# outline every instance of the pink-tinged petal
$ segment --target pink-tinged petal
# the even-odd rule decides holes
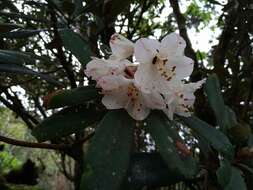
[[[150,109],[145,106],[146,105],[139,103],[141,102],[135,102],[133,103],[130,99],[129,101],[125,106],[125,108],[130,116],[136,120],[140,120],[139,121],[143,120],[149,115],[150,111]]]
[[[166,57],[178,55],[182,55],[184,54],[184,50],[186,46],[186,43],[184,39],[178,34],[174,33],[171,33],[166,36],[165,36],[161,42],[160,54],[162,57]]]
[[[131,81],[130,79],[126,79],[124,76],[120,75],[116,76],[117,75],[110,75],[102,77],[97,81],[97,85],[103,89],[104,90],[112,90],[116,89],[129,85]]]
[[[107,74],[108,70],[107,64],[104,60],[96,58],[93,58],[86,66],[85,74],[89,77],[91,77],[95,80],[104,75]]]
[[[133,65],[130,61],[126,60],[114,60],[108,59],[106,60],[97,58],[93,58],[86,66],[85,74],[89,77],[92,77],[93,80],[98,80],[102,77],[108,75],[118,75],[123,74],[124,71],[127,65]]]
[[[160,48],[160,42],[157,42],[159,41],[152,39],[142,38],[138,40],[137,40],[134,46],[134,55],[138,63],[139,62],[141,64],[151,64],[154,58],[157,54]]]
[[[174,71],[175,75],[173,76],[177,78],[175,79],[181,80],[185,78],[190,76],[193,70],[193,60],[185,56],[175,56],[171,57],[168,57],[168,61],[166,63],[166,69],[171,70],[169,71]]]
[[[111,37],[110,41],[110,45],[112,52],[113,56],[117,59],[125,59],[129,57],[133,54],[134,49],[134,45],[133,42],[132,42],[123,36],[119,34],[113,34]]]

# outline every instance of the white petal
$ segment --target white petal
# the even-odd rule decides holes
[[[176,114],[186,117],[190,117],[191,115],[191,113],[190,112],[178,111],[174,113],[176,113]]]
[[[201,86],[205,83],[206,79],[202,79],[202,80],[196,82],[185,84],[184,88],[187,89],[191,89],[189,90],[194,91],[200,88],[201,88]]]
[[[89,77],[91,77],[95,80],[104,75],[108,73],[108,66],[106,62],[104,60],[96,58],[93,58],[86,66],[85,74]]]
[[[165,109],[163,109],[163,111],[167,116],[170,120],[173,120],[174,112],[175,112],[175,108],[171,106],[172,107],[169,107]]]
[[[165,102],[161,95],[160,94],[156,92],[151,92],[153,93],[142,93],[143,104],[144,104],[151,109],[164,109],[166,106]]]
[[[120,75],[116,76],[117,75],[109,75],[107,76],[102,77],[97,81],[97,85],[103,89],[104,90],[112,90],[129,85],[131,81],[130,79],[126,79],[124,76]]]
[[[155,87],[153,83],[155,75],[156,75],[156,71],[152,64],[140,64],[137,69],[137,70],[134,75],[135,82],[136,86],[137,86],[145,93],[150,93],[151,90],[155,90]]]
[[[160,51],[161,56],[165,57],[173,55],[182,55],[184,54],[184,50],[186,46],[186,44],[183,38],[179,35],[175,33],[171,33],[166,36],[165,36],[161,42],[161,46]]]
[[[124,107],[128,100],[128,98],[125,93],[122,93],[122,91],[116,90],[117,91],[108,92],[108,94],[104,95],[103,99],[102,97],[102,102],[104,106],[108,109],[117,109],[124,108]]]
[[[181,80],[185,78],[190,76],[193,70],[193,60],[185,56],[171,56],[173,57],[168,57],[168,61],[166,63],[166,67],[168,70],[172,70],[174,66],[175,68],[175,77],[179,80]]]
[[[152,64],[140,64],[138,67],[136,72],[134,76],[136,86],[141,89],[142,92],[147,93],[151,93],[152,91],[156,91],[160,93],[163,93],[168,94],[170,89],[169,90],[169,85],[170,83],[164,78],[161,75],[157,70],[157,68]]]
[[[85,74],[95,80],[99,80],[99,78],[100,78],[107,75],[116,75],[123,74],[123,72],[128,65],[132,65],[132,63],[130,61],[126,60],[116,60],[108,59],[106,60],[97,58],[93,58],[86,66]]]
[[[113,56],[119,59],[124,59],[129,57],[133,54],[134,48],[134,46],[133,42],[132,42],[123,36],[119,34],[113,34],[111,37],[110,41],[110,45],[112,52]]]
[[[140,104],[140,102],[138,102],[134,104],[130,101],[129,100],[128,104],[126,104],[125,108],[130,116],[136,120],[143,120],[149,115],[150,111],[151,110],[144,105],[145,104]]]
[[[152,39],[142,38],[138,40],[137,40],[134,46],[134,54],[137,61],[138,62],[142,64],[148,64],[152,63],[153,59],[156,55],[158,52],[160,48],[160,42],[157,42],[159,41]]]

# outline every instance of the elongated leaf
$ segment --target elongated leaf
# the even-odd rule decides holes
[[[121,183],[126,174],[129,165],[131,146],[133,142],[133,131],[135,123],[133,119],[123,110],[114,110],[116,111],[111,111],[105,116],[96,132],[88,151],[87,156],[85,169],[83,174],[81,186],[81,190],[118,190]]]
[[[0,15],[3,16],[10,18],[16,19],[20,19],[21,18],[25,20],[29,21],[33,20],[34,21],[46,23],[49,22],[46,19],[42,18],[37,18],[33,16],[23,14],[19,13],[10,12],[0,11]]]
[[[60,34],[65,48],[72,52],[75,56],[81,63],[82,65],[86,65],[90,60],[91,52],[88,42],[87,42],[83,39],[82,39],[80,35],[76,33],[69,29],[65,29],[59,31]]]
[[[16,31],[12,31],[4,33],[0,33],[0,38],[18,39],[20,39],[30,37],[38,34],[42,31],[44,30],[14,30]]]
[[[97,113],[93,110],[83,109],[75,109],[77,110],[69,109],[65,109],[47,118],[43,121],[32,131],[32,135],[35,136],[38,141],[41,142],[49,140],[53,140],[61,138],[80,131],[96,122],[100,120],[101,116],[102,115]]]
[[[75,9],[73,15],[71,16],[75,17],[80,16],[78,15],[82,13],[84,8],[83,5],[83,0],[74,0],[75,5]]]
[[[210,143],[212,147],[224,155],[231,159],[233,158],[234,152],[233,147],[229,140],[223,133],[211,126],[205,122],[193,116],[194,117],[180,117],[183,122],[188,126],[196,133],[200,136],[204,138],[206,141]]]
[[[172,171],[169,169],[159,153],[155,152],[156,153],[139,152],[131,155],[130,167],[129,168],[128,172],[128,176],[129,177],[125,178],[125,182],[120,186],[124,188],[119,189],[122,190],[127,190],[132,189],[137,187],[148,186],[152,187],[163,186],[167,186],[178,183],[179,182],[185,179],[184,178],[184,177],[176,175],[175,175],[174,171]]]
[[[72,106],[80,104],[82,104],[87,101],[89,101],[98,97],[98,89],[94,87],[90,86],[86,86],[82,87],[79,87],[75,89],[69,90],[64,90],[58,91],[52,94],[50,94],[45,98],[46,100],[44,103],[45,107],[49,108],[50,109],[54,108],[58,108],[66,106]]]
[[[227,161],[223,161],[221,162],[221,166],[217,171],[217,178],[219,183],[223,188],[225,190],[247,190],[247,188],[243,178],[240,170],[230,165],[231,164]]]
[[[37,55],[33,55],[30,53],[22,52],[7,50],[0,50],[0,63],[4,63],[21,64],[35,64],[38,56]]]
[[[221,93],[221,89],[219,83],[218,77],[214,74],[209,77],[208,78],[205,85],[205,91],[207,95],[209,103],[214,111],[218,124],[221,128],[222,131],[226,131],[228,129],[233,127],[237,125],[237,122],[235,114],[231,109],[224,104],[223,98]]]
[[[192,177],[196,174],[197,170],[196,162],[195,162],[187,148],[183,143],[176,131],[173,129],[173,125],[160,113],[158,112],[154,112],[148,117],[147,122],[147,127],[148,131],[154,139],[157,146],[162,157],[167,164],[168,168],[176,174],[188,178]]]
[[[17,74],[25,74],[35,76],[44,80],[48,82],[57,86],[62,86],[62,84],[57,81],[49,76],[47,75],[36,72],[28,68],[21,65],[13,64],[2,64],[1,62],[0,67],[0,72],[12,73]]]
[[[15,24],[5,23],[0,23],[0,33],[3,33],[8,32],[15,29],[22,28],[21,26]]]

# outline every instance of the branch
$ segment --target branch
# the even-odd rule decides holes
[[[13,96],[8,92],[7,88],[0,86],[0,92],[3,92],[7,98],[7,99],[11,101],[13,103],[11,103],[1,96],[0,97],[0,103],[1,101],[4,105],[15,113],[22,118],[22,119],[27,125],[29,129],[32,129],[34,126],[34,124],[38,124],[38,121],[25,110],[21,102],[18,98],[17,96]]]
[[[213,52],[213,59],[214,71],[218,76],[221,82],[221,84],[224,78],[227,74],[227,70],[224,68],[226,57],[226,53],[229,48],[230,48],[229,45],[231,40],[233,36],[234,30],[234,26],[236,22],[237,12],[236,10],[233,10],[226,16],[225,21],[224,28],[220,36],[219,37],[219,41],[218,45],[214,47]]]
[[[192,45],[187,33],[186,22],[186,20],[182,13],[181,13],[179,5],[178,0],[169,0],[172,7],[175,18],[178,25],[178,27],[180,34],[184,39],[186,42],[186,47],[185,52],[186,56],[187,56],[194,60],[194,70],[195,72],[198,68],[198,63],[196,54],[192,47]],[[195,80],[195,77],[194,80],[192,75],[191,77],[192,81],[200,80],[198,79]]]
[[[58,150],[64,150],[70,148],[70,146],[69,145],[61,144],[52,144],[40,143],[28,142],[14,139],[6,137],[0,135],[0,141],[3,142],[7,143],[8,144],[19,146],[33,148],[47,149]]]
[[[57,150],[70,150],[77,146],[78,145],[80,145],[84,143],[90,139],[94,136],[94,132],[85,137],[79,141],[72,144],[54,144],[42,143],[30,142],[18,140],[7,137],[1,136],[0,134],[0,142],[5,142],[5,143],[17,146],[32,148],[48,149]]]
[[[61,38],[58,31],[57,24],[57,19],[55,14],[53,10],[51,10],[50,13],[52,21],[54,36],[55,40],[57,41],[56,45],[57,53],[56,55],[57,57],[60,61],[65,71],[70,82],[72,88],[76,88],[77,87],[74,73],[71,67],[71,63],[70,65],[66,60],[66,57],[62,49],[63,45]]]

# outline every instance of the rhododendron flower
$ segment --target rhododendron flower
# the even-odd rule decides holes
[[[170,87],[170,94],[167,94],[164,96],[166,104],[166,108],[164,109],[163,110],[172,121],[174,113],[182,116],[189,117],[191,114],[191,110],[195,100],[194,92],[201,87],[205,80],[202,80],[195,83],[184,84],[183,82],[179,81]]]
[[[182,37],[175,33],[171,33],[164,38],[161,42],[153,39],[142,38],[138,40],[135,44],[134,49],[134,53],[136,60],[140,63],[137,70],[135,74],[135,79],[137,83],[141,85],[143,91],[147,92],[151,90],[155,90],[161,93],[168,93],[168,85],[175,80],[181,80],[187,77],[189,77],[193,70],[193,60],[183,55],[186,44]]]
[[[134,43],[129,40],[123,36],[119,34],[113,34],[111,37],[110,42],[110,46],[112,51],[112,55],[111,58],[114,59],[125,59],[133,55],[134,49]]]
[[[124,70],[125,70],[127,66],[131,66],[132,64],[131,62],[126,59],[122,60],[113,60],[109,59],[105,60],[94,57],[92,59],[86,66],[85,74],[89,77],[92,77],[93,80],[99,80],[101,77],[109,75],[117,75],[124,74]]]
[[[122,108],[126,109],[129,115],[136,120],[142,120],[146,118],[150,112],[150,109],[164,109],[165,107],[164,100],[160,94],[156,92],[151,93],[147,94],[139,90],[135,83],[133,79],[128,79],[123,76],[106,76],[99,81],[99,85],[103,90],[104,98],[103,96],[102,102],[106,107],[108,109],[118,109]]]
[[[156,109],[163,110],[168,117],[172,120],[174,114],[186,116],[190,116],[191,109],[195,100],[194,91],[199,88],[203,84],[204,80],[194,83],[185,84],[183,81],[184,78],[189,77],[193,69],[193,60],[184,56],[185,42],[178,34],[173,33],[168,35],[160,42],[152,39],[142,38],[134,44],[124,37],[118,34],[112,35],[110,42],[112,53],[109,59],[104,59],[94,58],[86,65],[86,75],[97,81],[97,87],[102,88],[103,97],[102,102],[107,109],[126,109],[130,116],[136,120],[144,120],[148,115],[152,109]],[[139,64],[134,64],[128,60],[133,55]]]

